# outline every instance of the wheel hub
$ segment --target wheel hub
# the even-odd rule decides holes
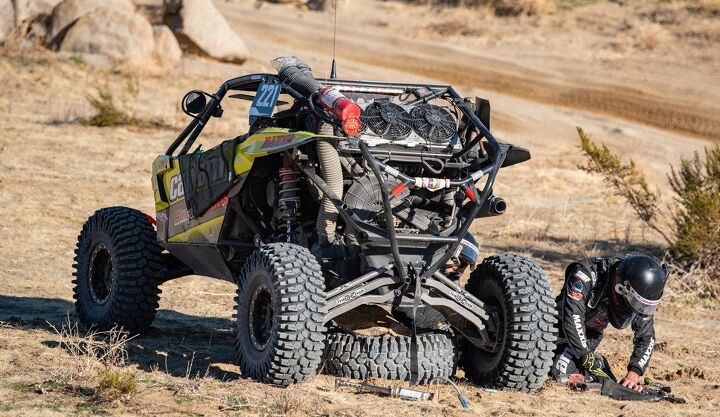
[[[94,301],[99,304],[105,304],[110,297],[114,279],[114,270],[112,257],[108,248],[104,243],[100,243],[94,249],[91,255],[89,272],[88,276],[90,293]]]
[[[268,288],[264,285],[258,287],[253,294],[249,308],[248,332],[253,345],[257,350],[262,351],[266,349],[270,341],[274,322],[274,315],[272,299],[272,295]]]

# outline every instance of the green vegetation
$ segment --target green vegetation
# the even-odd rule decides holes
[[[70,57],[69,60],[74,63],[81,66],[86,66],[87,64],[85,60],[84,60],[82,56],[74,55]]]
[[[703,158],[697,152],[692,159],[682,158],[679,167],[672,167],[668,179],[674,195],[674,203],[664,210],[660,206],[660,195],[658,191],[650,189],[644,175],[632,160],[625,164],[604,144],[596,145],[582,129],[578,128],[581,150],[587,158],[587,163],[578,167],[587,172],[601,175],[616,194],[625,199],[641,220],[665,239],[668,245],[668,255],[680,277],[680,289],[701,297],[716,299],[720,297],[720,204],[720,147],[706,149]],[[660,223],[662,219],[669,220],[668,227]]]
[[[128,398],[137,392],[138,384],[135,374],[131,369],[111,369],[109,368],[99,371],[97,375],[98,381],[97,394],[100,399],[107,400],[115,400],[123,398]]]
[[[11,383],[10,386],[11,389],[17,392],[27,393],[29,392],[33,392],[33,388],[32,384],[20,383]]]

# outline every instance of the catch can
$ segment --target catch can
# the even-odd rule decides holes
[[[322,107],[331,112],[341,121],[343,131],[350,136],[357,136],[360,132],[362,128],[362,124],[360,120],[360,116],[361,110],[355,102],[344,95],[333,87],[328,86],[321,89],[318,96],[318,100]]]

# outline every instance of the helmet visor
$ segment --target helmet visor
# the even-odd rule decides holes
[[[641,316],[648,317],[652,316],[660,303],[661,299],[655,300],[650,300],[643,297],[635,291],[635,290],[626,280],[625,282],[616,284],[615,289],[616,293],[622,296],[626,300],[628,304],[634,311],[636,313]]]

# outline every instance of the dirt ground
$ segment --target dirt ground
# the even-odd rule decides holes
[[[67,318],[74,322],[71,275],[74,244],[82,223],[97,208],[120,204],[152,212],[150,165],[188,120],[179,110],[179,100],[186,91],[198,87],[212,92],[224,79],[251,72],[270,71],[269,59],[290,53],[308,60],[318,75],[326,75],[332,50],[331,13],[304,12],[287,5],[255,6],[252,0],[224,0],[215,2],[246,41],[254,58],[241,67],[186,57],[180,67],[166,73],[121,68],[96,70],[79,60],[43,51],[6,49],[0,52],[0,217],[0,415],[333,415],[354,416],[419,415],[564,416],[569,414],[607,416],[709,416],[720,410],[720,324],[717,305],[670,291],[656,318],[657,347],[647,376],[669,383],[688,404],[617,402],[548,383],[538,395],[484,391],[461,380],[461,389],[472,403],[470,411],[462,411],[451,391],[442,387],[440,402],[410,403],[334,389],[333,378],[320,376],[305,384],[282,389],[242,380],[234,363],[231,332],[233,285],[199,277],[182,278],[162,285],[161,310],[150,334],[127,341],[127,369],[138,383],[135,395],[113,401],[99,400],[98,372],[64,347],[59,332]],[[547,16],[499,19],[482,10],[439,10],[383,1],[343,1],[338,16],[338,70],[341,78],[449,81],[463,94],[490,98],[493,108],[492,128],[502,140],[530,148],[532,161],[500,172],[496,192],[510,204],[507,215],[474,223],[484,256],[510,250],[534,257],[545,270],[558,291],[564,265],[578,257],[645,250],[662,255],[662,240],[636,220],[629,208],[607,191],[601,180],[576,169],[581,160],[575,126],[580,126],[613,149],[637,161],[657,189],[665,187],[669,165],[720,140],[720,35],[720,18],[679,14],[673,24],[644,13],[644,0],[628,7],[605,1]],[[94,113],[86,98],[98,87],[110,89],[137,118],[161,118],[168,127],[91,128],[80,122]],[[205,146],[238,134],[246,128],[246,105],[230,102],[223,119],[207,129]],[[613,361],[616,373],[622,372],[631,348],[631,333],[610,330],[600,350]]]

